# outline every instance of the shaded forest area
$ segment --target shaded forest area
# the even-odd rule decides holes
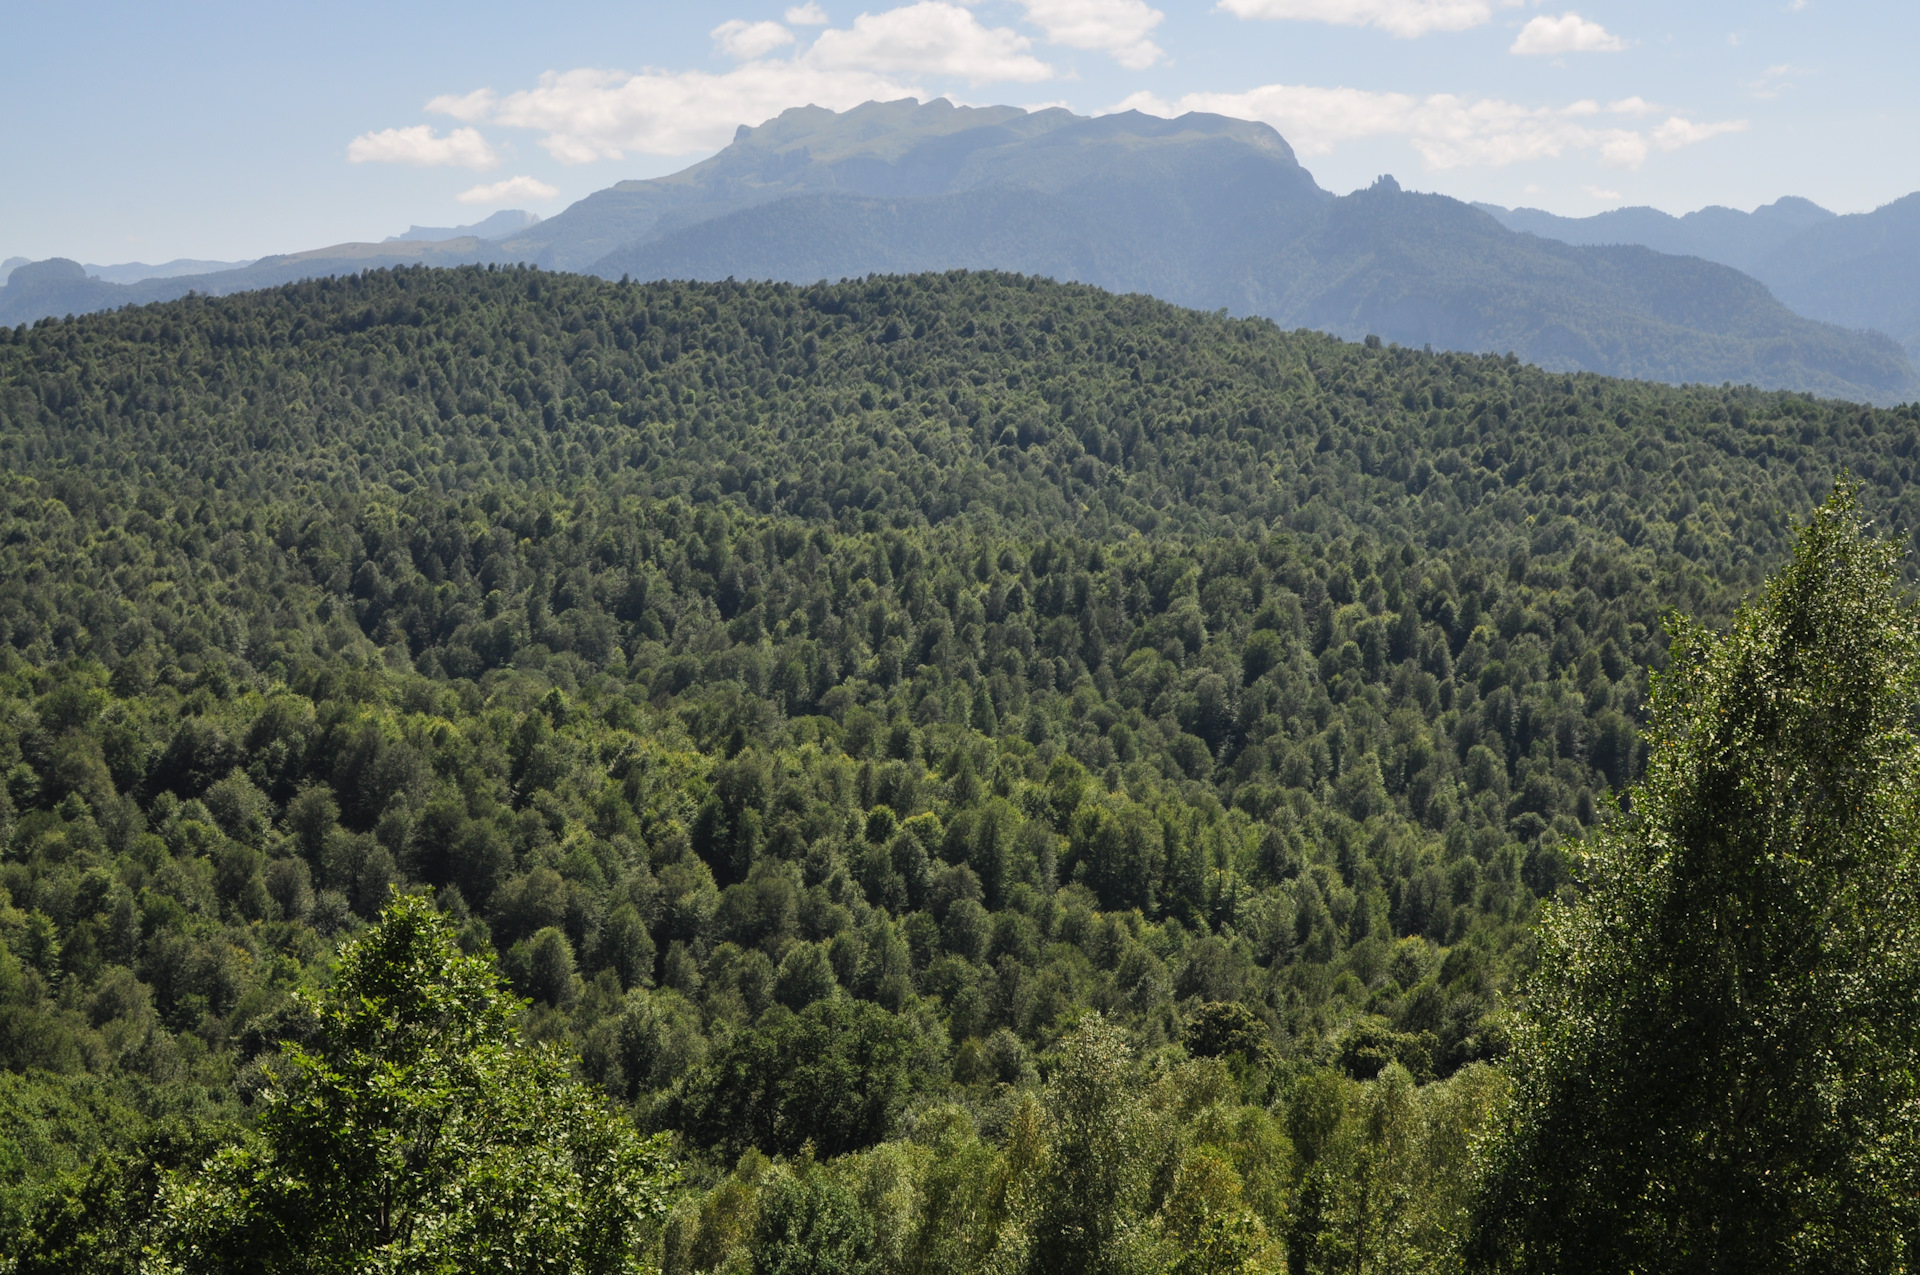
[[[1023,277],[955,274],[813,286],[647,284],[480,268],[397,271],[0,331],[0,1064],[0,1249],[56,1270],[53,1238],[137,1222],[156,1180],[251,1125],[284,1041],[309,1039],[336,947],[415,886],[528,1003],[519,1030],[576,1055],[575,1074],[677,1144],[687,1184],[651,1243],[668,1270],[783,1270],[781,1252],[845,1251],[842,1269],[1164,1269],[1368,1269],[1446,1261],[1466,1198],[1465,1148],[1502,1090],[1512,987],[1529,969],[1539,902],[1571,897],[1581,843],[1638,773],[1649,671],[1664,666],[1670,608],[1715,624],[1786,555],[1795,523],[1848,471],[1879,525],[1910,532],[1919,415],[1728,388],[1676,389],[1331,339]]]

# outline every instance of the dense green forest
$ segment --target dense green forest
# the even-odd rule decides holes
[[[293,1155],[287,1103],[365,1052],[350,989],[404,920],[414,969],[446,965],[515,1093],[542,1094],[576,1142],[646,1165],[647,1199],[567,1250],[676,1271],[1450,1269],[1469,1207],[1468,1147],[1505,1099],[1517,987],[1534,971],[1542,904],[1574,901],[1583,849],[1641,771],[1650,674],[1667,664],[1669,610],[1723,627],[1843,472],[1882,532],[1920,528],[1913,454],[1920,414],[1721,387],[1676,389],[1331,339],[1023,277],[955,274],[815,286],[638,284],[477,268],[376,273],[0,332],[0,1250],[22,1270],[135,1268],[143,1243],[180,1269],[212,1269],[216,1185]]]

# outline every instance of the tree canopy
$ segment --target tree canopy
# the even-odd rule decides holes
[[[174,1217],[181,1237],[262,1234],[260,1251],[294,1263],[302,1235],[380,1253],[480,1225],[448,1200],[496,1199],[527,1163],[553,1158],[528,1217],[597,1217],[564,1204],[623,1146],[568,1075],[674,1146],[688,1182],[639,1244],[676,1273],[788,1263],[818,1226],[845,1260],[907,1271],[1027,1267],[1094,1237],[1094,1264],[1327,1270],[1449,1260],[1468,1200],[1468,1149],[1498,1100],[1542,907],[1582,897],[1585,847],[1648,762],[1641,729],[1675,606],[1712,629],[1790,552],[1794,521],[1850,467],[1860,513],[1907,534],[1915,415],[1736,389],[1655,387],[1325,338],[1022,277],[956,274],[797,287],[607,283],[515,269],[383,273],[0,331],[0,1247],[131,1261],[115,1238]],[[1075,1179],[1053,1152],[1105,1132],[1073,1117],[1083,1071],[1125,1092],[1137,1156],[1114,1178]],[[433,1000],[332,1001],[408,931]],[[306,1187],[330,1129],[367,1127],[353,1186]],[[483,1156],[414,1160],[419,1129],[472,1138],[483,1114],[504,1140]],[[556,1229],[496,1237],[503,1253],[590,1241]],[[368,1204],[383,1175],[416,1191]]]
[[[1912,942],[1920,919],[1920,782],[1914,725],[1920,694],[1920,616],[1895,587],[1895,550],[1871,535],[1849,490],[1814,514],[1788,565],[1718,638],[1693,624],[1677,623],[1672,662],[1655,683],[1646,778],[1634,790],[1633,811],[1592,840],[1579,904],[1548,907],[1525,1028],[1517,1036],[1515,1106],[1480,1206],[1482,1258],[1491,1265],[1536,1271],[1894,1270],[1910,1263],[1920,1159],[1913,1112],[1920,1047],[1920,953]]]
[[[641,1269],[639,1246],[645,1224],[665,1211],[675,1179],[662,1138],[643,1140],[624,1117],[573,1077],[566,1060],[550,1046],[521,1042],[509,1011],[511,1003],[489,961],[460,952],[448,923],[420,895],[396,899],[369,930],[345,944],[332,986],[307,1004],[311,1018],[270,1076],[253,1129],[202,1164],[183,1164],[161,1185],[159,1209],[145,1220],[144,1250],[165,1268],[188,1272],[293,1272],[349,1269],[620,1272]]]

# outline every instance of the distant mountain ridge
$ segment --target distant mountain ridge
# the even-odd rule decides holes
[[[710,159],[662,179],[622,182],[507,236],[339,245],[198,278],[150,281],[110,294],[102,282],[32,274],[29,288],[0,288],[0,322],[200,292],[219,292],[384,265],[521,262],[612,277],[767,278],[801,282],[878,273],[987,268],[1045,275],[1333,332],[1464,351],[1511,352],[1546,367],[1681,382],[1736,381],[1885,403],[1920,397],[1913,362],[1893,339],[1810,320],[1786,308],[1760,283],[1723,264],[1634,248],[1561,243],[1501,223],[1521,215],[1405,191],[1390,179],[1340,199],[1319,187],[1278,132],[1263,124],[1198,113],[1171,120],[1130,112],[1087,119],[1062,109],[974,108],[904,100],[835,111],[799,107],[751,129]],[[1771,217],[1742,223],[1764,249],[1779,223],[1817,225],[1825,210],[1785,200]],[[1677,246],[1718,232],[1698,216],[1677,221]]]
[[[107,283],[130,284],[152,279],[161,279],[192,275],[202,275],[246,268],[252,260],[226,261],[181,258],[158,264],[132,262],[107,265],[88,263],[82,266],[87,275]]]
[[[1511,229],[1582,246],[1634,244],[1672,255],[1697,256],[1751,273],[1773,254],[1809,228],[1834,222],[1837,215],[1804,198],[1785,197],[1748,213],[1726,206],[1712,206],[1678,216],[1645,205],[1617,209],[1582,218],[1569,218],[1531,208],[1507,208],[1477,201],[1474,205]]]
[[[438,242],[471,236],[484,240],[502,239],[527,230],[542,220],[538,215],[524,210],[501,210],[475,224],[453,227],[426,227],[415,225],[401,235],[388,237],[384,242]]]
[[[85,265],[68,259],[54,258],[17,267],[0,290],[0,323],[15,324],[45,318],[174,300],[195,292],[217,296],[309,279],[397,265],[456,265],[513,260],[475,237],[441,242],[398,242],[386,244],[342,244],[307,252],[267,256],[244,266],[212,273],[147,279],[126,285],[89,277]]]
[[[42,318],[172,300],[195,292],[218,295],[280,285],[303,279],[398,265],[453,265],[511,261],[516,259],[491,247],[490,238],[524,231],[542,220],[530,212],[507,209],[471,226],[450,228],[412,227],[406,234],[375,243],[347,243],[304,252],[272,255],[249,262],[176,262],[154,268],[133,262],[125,266],[103,267],[57,258],[13,266],[0,290],[0,323],[14,324]],[[174,267],[211,267],[188,272]]]
[[[1692,255],[1733,266],[1764,282],[1781,301],[1799,313],[1824,322],[1885,333],[1900,343],[1911,357],[1920,361],[1920,192],[1862,214],[1837,215],[1804,199],[1785,198],[1747,213],[1716,206],[1678,217],[1645,207],[1621,209],[1585,218],[1566,218],[1534,209],[1476,205],[1510,228],[1576,245],[1639,244],[1664,252]]]

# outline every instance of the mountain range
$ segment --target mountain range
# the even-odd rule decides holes
[[[1783,201],[1751,215],[1717,209],[1679,219],[1639,209],[1599,225],[1406,191],[1390,178],[1340,198],[1320,188],[1278,132],[1263,124],[1198,113],[1171,120],[1130,112],[1088,119],[1061,109],[973,108],[907,99],[840,112],[799,107],[738,135],[714,157],[665,178],[617,183],[549,218],[486,235],[493,225],[413,231],[381,244],[347,244],[270,258],[225,271],[116,285],[60,260],[21,268],[0,292],[0,323],[202,293],[221,293],[382,266],[518,262],[609,277],[814,279],[983,267],[1067,279],[1359,338],[1466,351],[1512,352],[1541,366],[1675,382],[1740,382],[1885,403],[1920,396],[1903,328],[1885,318],[1912,304],[1899,289],[1833,285],[1830,269],[1781,270],[1799,293],[1757,271],[1807,235],[1822,234],[1826,264],[1899,253],[1920,238],[1893,217],[1862,228],[1804,201]]]
[[[415,225],[401,235],[389,237],[385,242],[389,243],[406,241],[439,242],[472,236],[484,240],[503,239],[528,229],[542,220],[538,215],[522,210],[505,210],[495,213],[477,223],[454,227],[427,227]]]
[[[1538,210],[1476,205],[1507,227],[1572,244],[1639,244],[1666,253],[1691,255],[1732,266],[1762,281],[1783,303],[1807,317],[1847,327],[1877,329],[1897,339],[1912,358],[1920,359],[1920,192],[1863,214],[1837,215],[1802,198],[1785,198],[1747,213],[1715,206],[1678,217],[1647,207],[1620,209],[1586,218],[1565,218]]]

